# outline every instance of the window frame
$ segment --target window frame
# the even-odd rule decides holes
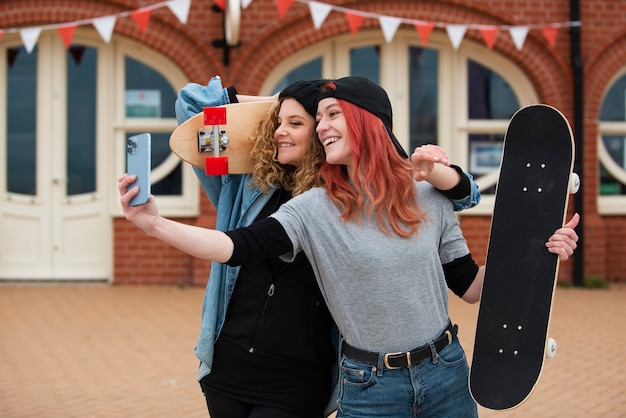
[[[115,64],[105,70],[109,83],[113,83],[113,99],[109,101],[112,118],[111,122],[108,126],[112,127],[112,132],[107,133],[113,140],[114,147],[113,151],[116,173],[125,173],[125,140],[127,132],[172,133],[178,126],[176,118],[126,118],[125,111],[125,57],[127,56],[151,68],[169,81],[173,89],[176,93],[187,83],[187,79],[182,70],[166,57],[144,45],[128,39],[114,36],[110,44],[111,48],[107,51],[109,60]],[[177,217],[194,217],[199,215],[199,201],[198,182],[195,174],[190,164],[181,161],[172,151],[169,156],[158,166],[151,171],[151,182],[155,182],[165,177],[180,163],[182,164],[182,174],[181,195],[172,196],[158,195],[159,210],[164,216]],[[118,202],[111,208],[114,215],[122,215]]]
[[[598,132],[596,140],[597,144],[598,160],[598,165],[602,164],[607,171],[620,182],[626,185],[626,170],[618,165],[609,153],[605,146],[602,138],[604,135],[619,136],[623,135],[626,139],[626,120],[623,122],[603,122],[598,114]],[[598,175],[597,207],[599,215],[622,215],[626,214],[626,195],[600,195],[599,173]],[[600,112],[608,93],[616,82],[626,74],[626,66],[619,70],[607,84],[605,91],[603,93],[601,103],[599,107]]]

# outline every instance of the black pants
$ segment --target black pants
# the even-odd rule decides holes
[[[245,402],[217,393],[204,385],[200,382],[211,418],[322,418],[321,416],[317,417],[307,417],[290,412],[269,407],[257,405]]]

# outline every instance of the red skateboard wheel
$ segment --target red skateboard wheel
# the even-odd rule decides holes
[[[205,160],[205,172],[207,176],[212,176],[223,175],[228,174],[228,157],[207,157]]]
[[[226,107],[203,107],[204,119],[204,126],[215,125],[222,125],[226,124]]]

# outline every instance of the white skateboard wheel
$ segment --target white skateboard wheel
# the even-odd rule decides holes
[[[580,185],[580,179],[577,173],[571,173],[570,178],[569,188],[569,192],[570,194],[574,194],[578,192]]]
[[[556,355],[557,347],[556,341],[552,338],[549,338],[547,344],[546,354],[547,358],[552,358]]]

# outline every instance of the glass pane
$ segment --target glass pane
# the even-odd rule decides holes
[[[409,47],[409,85],[410,145],[409,150],[428,143],[437,144],[438,106],[438,52],[432,49],[415,47]]]
[[[616,163],[626,171],[626,136],[611,136],[603,135],[602,139],[608,152]],[[600,194],[605,195],[621,195],[626,194],[626,185],[623,184],[608,172],[600,162]]]
[[[468,154],[470,156],[469,167],[469,172],[477,179],[483,175],[499,169],[502,156],[504,135],[500,134],[470,134],[468,144],[469,145]],[[481,190],[481,193],[488,194],[495,192],[495,186],[486,190]]]
[[[272,95],[282,90],[286,87],[294,82],[302,80],[314,80],[322,78],[322,58],[320,57],[307,62],[291,71],[280,80],[272,92]]]
[[[127,117],[175,118],[174,104],[176,99],[176,92],[165,78],[159,73],[152,68],[147,66],[140,62],[129,57],[125,57],[126,112]]]
[[[600,115],[600,120],[605,121],[623,122],[626,121],[626,75],[624,75],[613,84],[607,93],[602,104]]]
[[[7,95],[7,159],[6,163],[7,171],[7,184],[5,189],[9,192],[30,195],[36,195],[36,135],[37,55],[37,47],[29,55],[23,47],[7,49],[7,83],[6,87]]]
[[[377,46],[368,46],[366,47],[350,49],[350,75],[355,76],[360,76],[365,77],[377,83],[380,83],[380,48]]]
[[[468,75],[469,119],[510,119],[519,108],[519,102],[510,86],[501,76],[485,67],[471,60],[468,60]]]
[[[72,46],[67,53],[67,107],[67,190],[68,196],[96,191],[96,87],[97,49],[81,46]]]
[[[156,196],[159,195],[182,195],[182,164],[178,163],[175,169],[164,178],[158,182],[151,185],[151,193]],[[169,144],[169,140],[170,134],[166,133],[151,133],[151,168],[153,169],[158,166],[170,155],[171,151]],[[128,132],[125,137],[127,139],[142,132]]]

